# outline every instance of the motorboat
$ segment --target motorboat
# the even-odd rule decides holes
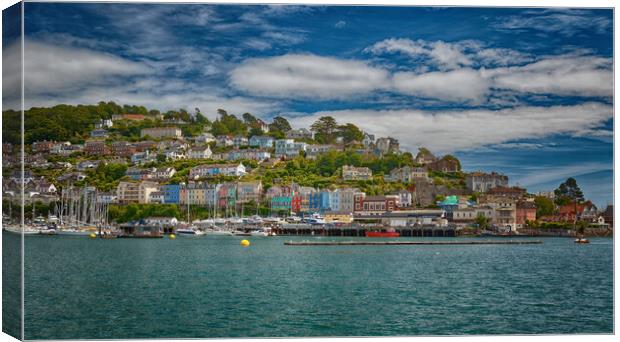
[[[270,235],[266,232],[262,230],[254,230],[249,233],[251,237],[252,236],[261,236],[265,237]]]
[[[585,244],[589,243],[589,240],[584,238],[578,238],[573,242],[581,244]]]
[[[205,232],[203,231],[197,230],[190,228],[180,228],[176,230],[176,234],[180,236],[200,236],[205,235]]]
[[[233,234],[233,232],[226,230],[218,229],[214,228],[210,228],[205,230],[205,232],[207,236],[232,236]]]

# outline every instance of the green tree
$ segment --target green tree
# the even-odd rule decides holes
[[[564,205],[569,203],[574,202],[578,203],[584,201],[584,196],[575,179],[570,177],[556,189],[554,192],[556,200],[556,204],[560,205]]]
[[[554,204],[552,200],[546,197],[542,196],[539,196],[535,197],[534,202],[536,206],[536,217],[539,218],[543,216],[553,215],[555,208]]]
[[[321,117],[311,125],[311,129],[315,134],[315,140],[321,143],[325,144],[334,143],[336,136],[336,131],[338,127],[336,120],[330,116]]]
[[[284,118],[284,117],[278,116],[273,119],[273,121],[269,126],[270,131],[284,133],[291,130],[291,126],[287,119]]]
[[[475,222],[481,230],[487,230],[489,226],[489,219],[485,216],[481,214],[480,214],[476,217]]]
[[[355,141],[361,141],[364,137],[364,133],[355,125],[351,123],[347,123],[338,127],[338,136],[342,137],[345,143],[349,143]]]

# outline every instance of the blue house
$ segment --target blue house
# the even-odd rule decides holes
[[[330,193],[326,191],[320,192],[314,192],[310,194],[309,201],[309,210],[313,212],[321,213],[330,210],[330,201],[329,197]]]
[[[180,188],[179,184],[169,184],[162,186],[162,190],[164,193],[164,203],[167,204],[179,204],[180,198]]]
[[[262,148],[272,148],[274,144],[274,138],[273,138],[269,136],[252,136],[249,141],[249,145],[252,146]]]

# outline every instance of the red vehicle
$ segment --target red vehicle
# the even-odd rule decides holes
[[[391,230],[389,231],[384,232],[380,231],[366,231],[365,234],[366,237],[389,237],[387,238],[395,237],[399,237],[400,235],[400,233],[393,230]]]

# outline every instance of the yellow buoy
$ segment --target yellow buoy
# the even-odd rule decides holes
[[[88,235],[90,236],[88,237],[92,238],[96,238],[96,234],[94,233],[92,233]]]
[[[176,235],[174,234],[170,234],[169,237],[169,239],[175,239],[176,237]]]
[[[248,240],[244,239],[245,240],[241,240],[240,245],[246,247],[247,247],[251,244],[250,243]]]

